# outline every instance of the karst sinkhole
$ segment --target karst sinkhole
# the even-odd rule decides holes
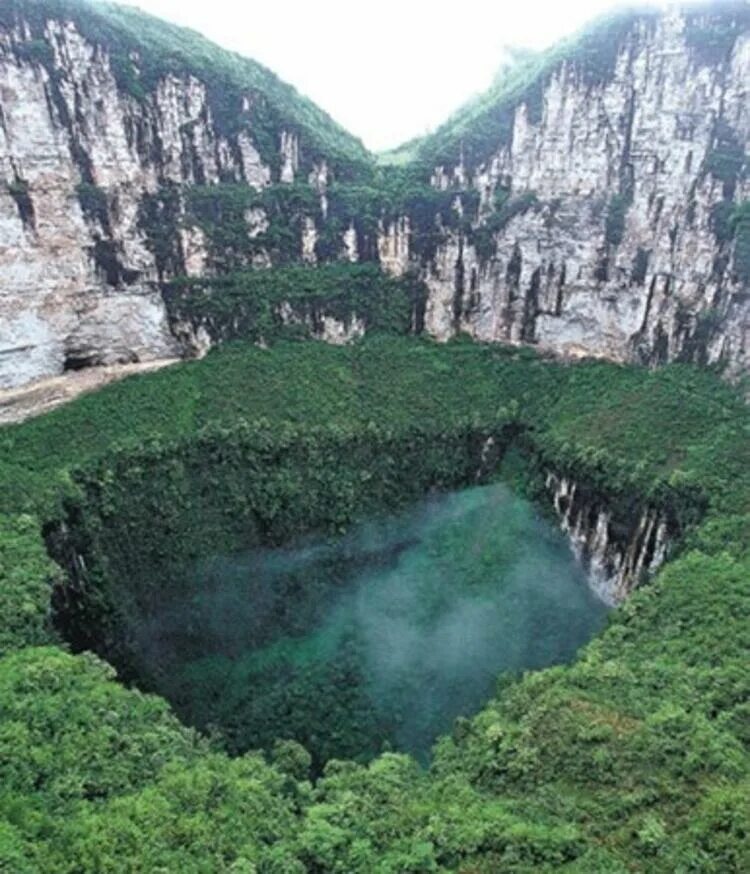
[[[166,697],[184,722],[214,734],[233,753],[271,746],[275,739],[292,738],[310,750],[315,770],[332,757],[368,760],[385,748],[409,752],[425,763],[436,737],[450,729],[458,716],[471,716],[494,691],[499,677],[569,661],[604,623],[608,607],[590,590],[585,572],[557,527],[530,502],[501,482],[429,495],[398,513],[366,519],[338,537],[304,535],[284,546],[205,556],[183,571],[180,587],[150,588],[148,598],[130,580],[125,626],[119,628],[118,643],[94,636],[94,648],[114,664],[125,681]],[[66,598],[56,601],[56,624],[76,650],[92,645],[77,638]]]

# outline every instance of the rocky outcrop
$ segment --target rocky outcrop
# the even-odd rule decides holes
[[[6,182],[0,190],[2,228],[0,306],[0,385],[13,385],[72,366],[165,357],[178,353],[157,287],[156,263],[138,223],[139,198],[165,182],[188,181],[233,173],[256,185],[259,179],[257,156],[249,144],[233,153],[211,127],[205,85],[191,78],[166,77],[144,105],[120,93],[108,57],[83,38],[73,24],[50,20],[44,35],[53,52],[48,66],[27,60],[17,46],[26,44],[22,31],[3,35],[0,44],[0,81],[2,85],[2,115],[0,119],[0,166]],[[184,239],[184,260],[194,272],[201,269],[201,248],[195,234]],[[18,208],[12,185],[22,186],[28,199],[29,215]],[[245,178],[243,158],[253,158]]]
[[[186,206],[190,190],[239,188],[260,193],[272,185],[291,185],[304,169],[323,190],[331,170],[307,140],[307,153],[299,131],[286,128],[278,111],[253,86],[237,96],[236,113],[225,119],[233,94],[192,73],[165,73],[146,83],[139,75],[141,59],[135,51],[123,58],[123,48],[96,41],[78,18],[46,17],[44,4],[34,0],[14,16],[6,9],[0,26],[0,388],[92,364],[141,361],[178,355],[183,347],[170,331],[159,283],[176,275],[201,276],[225,257]],[[297,257],[314,262],[315,230],[308,222],[300,227]],[[269,221],[262,208],[246,210],[247,238],[264,233]],[[266,266],[272,260],[259,243],[247,266]],[[105,11],[81,6],[81,14],[104,21]]]
[[[383,270],[393,276],[402,277],[410,268],[410,240],[411,228],[408,216],[402,216],[386,223],[381,221],[378,230],[378,257]]]
[[[611,605],[621,601],[641,582],[656,571],[666,559],[671,534],[668,513],[656,507],[645,506],[626,518],[617,518],[602,497],[594,494],[567,478],[548,473],[546,485],[562,530],[568,537],[575,556],[587,567],[591,587],[603,601]]]

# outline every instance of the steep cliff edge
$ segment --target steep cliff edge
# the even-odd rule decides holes
[[[324,113],[262,67],[218,48],[192,33],[130,10],[76,0],[9,0],[0,11],[0,376],[0,388],[94,364],[142,360],[192,352],[231,336],[264,337],[255,314],[338,342],[388,320],[368,317],[361,293],[344,307],[339,287],[366,274],[321,274],[321,288],[336,285],[335,301],[312,287],[314,279],[266,301],[257,270],[372,261],[404,286],[388,285],[384,293],[410,302],[411,314],[397,319],[399,330],[427,331],[441,340],[465,331],[481,340],[528,343],[562,353],[655,363],[677,360],[724,364],[730,376],[747,372],[750,359],[750,98],[750,6],[735,2],[668,12],[624,13],[540,57],[528,58],[503,74],[489,93],[460,111],[432,136],[414,145],[407,166],[383,167]]]
[[[624,14],[602,23],[570,43],[508,69],[489,93],[470,105],[416,147],[416,157],[437,189],[456,192],[456,209],[465,212],[467,203],[476,204],[468,222],[444,235],[434,258],[421,266],[430,289],[426,329],[442,338],[464,329],[480,339],[529,342],[558,351],[656,363],[674,359],[726,363],[731,372],[746,371],[750,354],[750,225],[748,221],[750,118],[750,5],[727,3],[658,13]]]
[[[0,386],[16,385],[69,368],[174,355],[179,346],[171,333],[158,282],[168,276],[203,273],[210,259],[228,261],[229,242],[215,253],[194,214],[223,223],[221,208],[231,194],[239,202],[247,241],[259,236],[256,259],[263,263],[270,223],[262,207],[272,202],[290,234],[293,217],[277,187],[292,189],[299,178],[324,187],[330,174],[354,176],[369,159],[360,143],[341,130],[324,113],[259,65],[218,49],[192,32],[172,27],[133,10],[72,0],[10,1],[0,9],[0,272]],[[208,187],[225,196],[206,203]]]

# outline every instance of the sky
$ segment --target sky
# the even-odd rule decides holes
[[[374,4],[345,0],[265,0],[261,3],[225,0],[130,0],[130,4],[179,24],[193,28],[219,44],[260,61],[323,108],[375,152],[393,147],[435,128],[466,100],[487,88],[507,54],[507,47],[543,48],[580,28],[589,20],[622,4],[622,0],[463,0],[446,5],[411,0],[378,0]]]

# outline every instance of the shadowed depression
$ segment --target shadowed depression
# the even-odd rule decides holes
[[[331,757],[370,758],[385,747],[408,751],[424,761],[437,735],[449,729],[457,716],[471,714],[491,695],[498,675],[565,662],[602,626],[607,608],[589,591],[583,568],[575,561],[563,536],[526,501],[501,484],[430,496],[404,512],[363,522],[339,538],[306,539],[285,547],[203,559],[186,574],[184,589],[150,605],[130,628],[138,673],[145,684],[168,697],[186,722],[217,732],[233,752],[271,745],[279,736],[298,740],[310,749],[317,767]]]

